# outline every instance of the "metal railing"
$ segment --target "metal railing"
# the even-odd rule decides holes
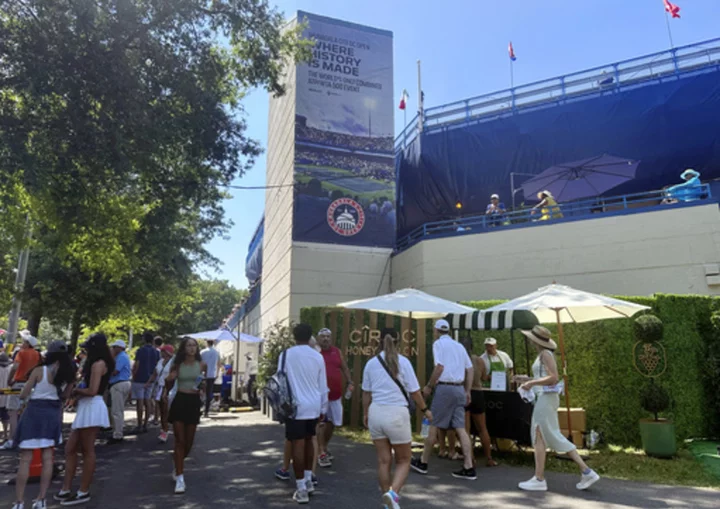
[[[557,77],[425,109],[423,119],[423,132],[430,132],[439,129],[503,115],[513,115],[526,110],[546,107],[592,95],[615,93],[650,82],[677,79],[680,75],[720,70],[720,37],[706,41]],[[418,116],[416,115],[395,139],[395,150],[399,151],[410,143],[418,134]]]
[[[397,241],[395,251],[400,252],[425,239],[473,233],[484,233],[509,228],[538,226],[555,222],[596,218],[604,214],[612,214],[637,209],[636,212],[645,212],[649,209],[672,205],[676,203],[702,203],[713,199],[709,184],[702,184],[697,199],[687,199],[683,201],[673,201],[665,190],[610,197],[602,197],[558,204],[540,209],[526,208],[507,212],[501,215],[476,215],[441,221],[425,223]]]

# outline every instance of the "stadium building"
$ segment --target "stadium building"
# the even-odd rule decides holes
[[[720,212],[718,206],[720,167],[720,38],[424,110],[397,138],[393,139],[393,33],[298,11],[308,23],[305,35],[318,41],[313,62],[292,68],[287,76],[288,94],[270,101],[265,215],[251,243],[246,263],[253,290],[227,324],[257,336],[275,323],[298,319],[302,307],[326,306],[412,286],[453,301],[512,298],[554,281],[597,293],[636,295],[663,293],[720,295]],[[690,194],[665,188],[681,183],[680,174],[688,167],[700,173],[701,184]],[[543,181],[535,177],[550,167],[566,167],[573,173],[560,188],[553,179]],[[532,209],[545,186],[556,189],[557,208]],[[581,181],[596,182],[589,174],[605,171],[614,175],[596,193],[583,190]],[[499,193],[509,212],[497,217],[484,214],[493,193]],[[621,163],[623,178],[614,174]]]

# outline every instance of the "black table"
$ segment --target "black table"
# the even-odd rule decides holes
[[[486,406],[486,420],[489,433],[492,439],[501,438],[513,440],[519,445],[531,446],[530,434],[531,420],[533,406],[523,400],[517,392],[484,391]]]

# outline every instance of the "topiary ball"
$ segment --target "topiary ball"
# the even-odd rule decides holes
[[[656,415],[667,410],[670,405],[670,396],[667,390],[663,387],[654,383],[649,383],[641,391],[640,395],[642,408],[648,412]]]
[[[648,342],[648,343],[655,342],[662,340],[664,328],[663,323],[659,318],[653,315],[648,314],[639,317],[634,322],[634,334],[637,341]]]

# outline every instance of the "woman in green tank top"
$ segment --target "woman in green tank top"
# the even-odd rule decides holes
[[[177,392],[171,404],[168,421],[172,423],[175,437],[174,444],[174,467],[173,477],[176,482],[175,493],[180,494],[185,493],[186,487],[184,477],[184,460],[189,454],[193,444],[197,426],[200,420],[202,402],[201,394],[204,390],[204,379],[207,371],[207,367],[201,358],[197,341],[188,337],[182,341],[179,347],[169,374],[166,379],[166,386],[175,382]]]

